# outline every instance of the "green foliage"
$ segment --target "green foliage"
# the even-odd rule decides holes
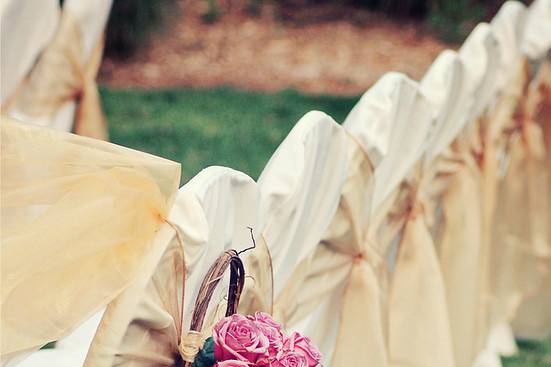
[[[147,42],[150,35],[155,31],[161,28],[163,23],[167,20],[169,14],[173,14],[176,9],[176,0],[114,0],[107,26],[106,37],[106,53],[112,56],[121,57],[126,57],[130,56],[138,49],[140,45]]]
[[[352,0],[352,3],[357,6],[366,7],[372,10],[377,10],[382,11],[391,16],[421,17],[425,16],[430,4],[430,0]]]
[[[433,0],[428,19],[428,23],[443,40],[450,42],[461,42],[477,23],[483,20],[485,13],[484,6],[480,3],[469,0]]]
[[[263,0],[247,0],[246,5],[246,9],[249,14],[253,16],[258,16],[262,13]]]
[[[221,15],[221,11],[218,5],[216,0],[205,0],[207,3],[207,10],[201,17],[203,21],[204,22],[209,24],[215,22],[219,19]]]
[[[105,112],[108,119],[111,140],[116,143],[174,160],[182,164],[182,184],[208,165],[219,165],[231,167],[244,172],[254,178],[258,176],[273,152],[298,120],[308,111],[316,109],[326,112],[338,121],[342,121],[357,101],[358,97],[308,96],[293,90],[288,90],[276,93],[263,93],[243,91],[227,88],[167,90],[159,91],[127,90],[115,90],[102,88],[101,93]]]
[[[53,342],[50,342],[41,347],[40,349],[51,349],[55,348],[56,344],[56,341],[51,341]]]
[[[540,342],[532,341],[518,341],[519,350],[520,350],[518,355],[510,358],[503,358],[503,367],[536,367],[551,366],[551,338]]]
[[[213,366],[216,361],[214,354],[214,342],[212,337],[210,337],[205,340],[203,347],[199,351],[195,358],[195,360],[191,367],[209,367]]]

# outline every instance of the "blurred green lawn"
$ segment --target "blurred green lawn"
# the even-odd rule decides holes
[[[182,184],[208,165],[224,165],[244,172],[256,179],[273,152],[300,117],[310,110],[320,110],[326,112],[338,122],[342,122],[359,97],[315,96],[305,95],[291,89],[276,93],[263,93],[237,90],[229,88],[162,90],[118,90],[102,88],[101,92],[104,109],[109,123],[110,137],[112,142],[174,160],[182,164]],[[519,344],[521,351],[519,355],[505,360],[504,367],[536,367],[551,366],[551,339],[544,342],[523,342]]]
[[[181,162],[183,177],[182,184],[208,165],[228,166],[246,173],[256,179],[278,145],[302,115],[311,110],[317,109],[326,112],[339,122],[343,120],[356,101],[358,97],[308,96],[292,90],[288,90],[273,94],[234,90],[229,88],[140,91],[116,90],[101,88],[104,109],[109,122],[110,138],[113,142]]]

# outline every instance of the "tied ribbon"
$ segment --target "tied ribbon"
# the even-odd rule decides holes
[[[453,366],[452,340],[446,301],[444,283],[433,240],[427,222],[434,222],[435,202],[443,193],[450,177],[447,167],[441,167],[441,160],[431,162],[421,161],[416,164],[413,171],[398,189],[398,196],[393,209],[389,213],[389,226],[397,230],[393,239],[398,238],[398,246],[394,269],[392,276],[389,295],[389,322],[388,339],[390,366],[405,365],[419,366],[432,365]],[[409,325],[406,330],[402,325]]]
[[[378,270],[384,269],[384,260],[375,250],[374,243],[367,241],[363,247],[362,251],[351,257],[352,265],[342,299],[341,311],[339,316],[340,320],[337,340],[332,360],[332,364],[336,366],[349,366],[366,357],[376,366],[387,366],[388,362],[385,333],[383,322],[383,315],[381,287],[380,283],[381,277]]]

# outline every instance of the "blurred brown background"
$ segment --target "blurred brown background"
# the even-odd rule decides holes
[[[445,48],[455,48],[479,21],[491,19],[503,1],[495,0],[354,0],[341,1],[321,0],[290,0],[280,1],[258,0],[115,0],[108,27],[105,59],[100,76],[101,83],[113,87],[163,88],[168,87],[208,87],[226,85],[247,89],[270,91],[291,87],[308,92],[353,95],[364,91],[386,71],[399,71],[419,80],[437,54]]]

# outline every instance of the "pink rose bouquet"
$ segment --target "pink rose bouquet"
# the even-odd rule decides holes
[[[212,337],[207,339],[203,347],[199,352],[193,365],[195,367],[311,367],[321,366],[321,355],[319,351],[313,344],[309,338],[295,332],[288,336],[282,331],[281,326],[267,314],[258,311],[255,315],[244,316],[236,314],[222,319],[215,325]]]

